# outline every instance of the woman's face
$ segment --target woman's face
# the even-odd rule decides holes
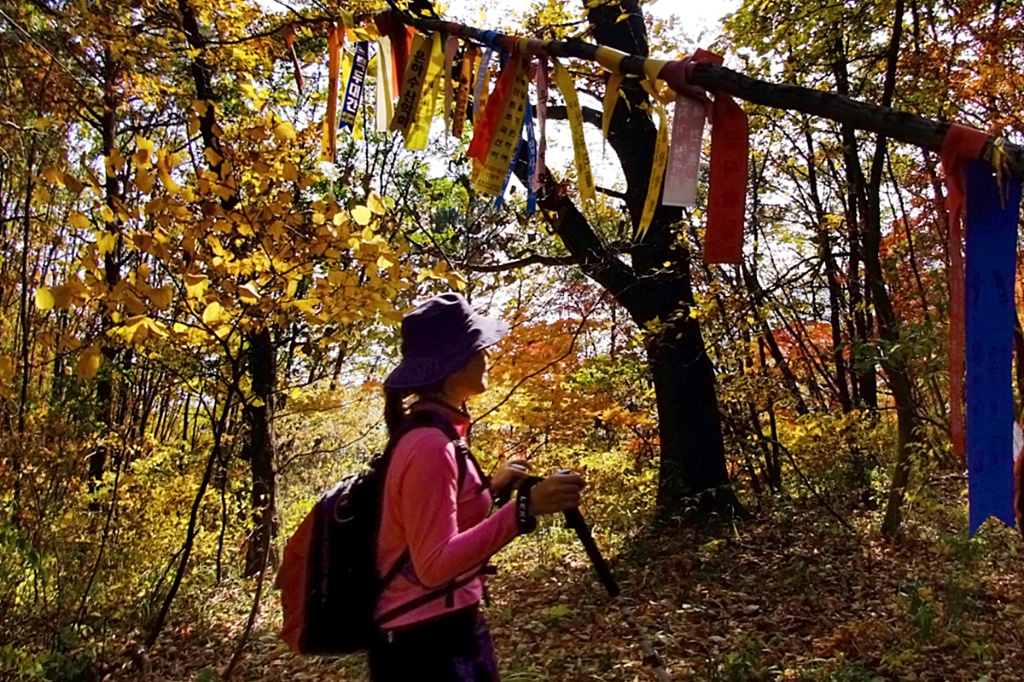
[[[444,390],[448,397],[457,404],[472,396],[482,394],[488,387],[488,362],[490,355],[490,351],[485,349],[478,352],[459,370],[454,373],[445,381]]]

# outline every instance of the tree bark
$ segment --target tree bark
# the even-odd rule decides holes
[[[104,51],[103,113],[101,131],[104,155],[109,157],[116,148],[116,114],[119,104],[116,85],[120,72],[120,67],[109,48]],[[116,374],[113,370],[118,357],[118,350],[110,342],[103,342],[102,349],[104,364],[97,379],[96,389],[97,393],[99,420],[105,433],[116,424],[114,404]],[[121,187],[116,174],[108,170],[105,179],[105,204],[113,213],[114,219],[109,228],[112,233],[120,234],[120,221],[118,217],[117,205],[121,197]],[[89,485],[92,490],[102,477],[106,467],[108,449],[105,443],[101,443],[87,456]],[[113,249],[104,254],[104,281],[109,289],[113,289],[121,279],[120,262],[118,255],[121,246],[119,237]],[[114,324],[111,317],[112,310],[105,310],[103,314],[102,328],[109,329]]]
[[[814,206],[819,255],[824,265],[829,295],[829,311],[836,379],[840,404],[844,412],[850,412],[853,405],[849,389],[842,337],[842,310],[845,305],[838,279],[838,267],[832,251],[831,240],[826,223],[824,206],[819,195],[813,137],[809,126],[804,130],[808,151],[808,180],[812,202]]]
[[[746,514],[729,486],[712,363],[705,349],[699,322],[688,315],[693,302],[689,250],[679,244],[676,226],[681,219],[681,210],[659,206],[646,237],[633,245],[631,266],[622,261],[605,246],[583,215],[547,171],[538,198],[541,209],[557,217],[551,226],[586,274],[610,293],[642,330],[655,322],[660,328],[651,335],[646,351],[657,397],[661,453],[658,498],[659,518],[669,521],[684,512]],[[620,161],[627,183],[625,202],[634,226],[639,223],[646,196],[657,131],[650,114],[639,106],[649,98],[637,84],[625,81],[611,121],[608,141]],[[587,14],[599,42],[632,54],[647,54],[647,43],[642,14],[635,0],[627,0],[623,6],[630,19],[616,22],[621,12],[598,6]],[[519,156],[514,169],[520,180],[526,182],[526,159]]]
[[[867,218],[869,211],[866,181],[858,152],[859,148],[855,127],[843,122],[841,130],[848,196],[846,217],[848,230],[849,256],[847,279],[852,317],[854,321],[855,336],[851,339],[852,347],[853,370],[860,404],[870,409],[877,409],[877,383],[874,359],[871,348],[870,315],[870,286],[863,283],[860,268],[863,257],[861,250],[864,228],[862,224]],[[849,76],[847,70],[847,56],[841,39],[837,37],[834,46],[836,52],[833,70],[839,95],[849,96]]]
[[[897,320],[884,279],[879,254],[881,235],[881,206],[880,189],[886,141],[881,138],[877,140],[869,199],[869,213],[864,242],[865,266],[881,338],[884,344],[881,362],[896,404],[898,438],[895,464],[881,530],[884,536],[892,539],[898,531],[902,520],[902,506],[910,474],[911,450],[917,426],[917,407],[910,375],[902,353],[897,350],[900,338]],[[896,0],[892,33],[887,58],[887,67],[883,98],[884,104],[891,102],[895,86],[895,75],[902,29],[904,1]]]
[[[248,431],[243,458],[249,461],[252,479],[251,500],[253,515],[253,529],[249,538],[245,564],[245,577],[254,576],[261,571],[272,539],[276,533],[275,506],[276,483],[275,478],[275,440],[273,430],[273,410],[277,371],[275,347],[269,328],[249,333],[248,364],[255,401],[246,404],[244,412]]]
[[[254,517],[244,571],[246,576],[256,575],[264,555],[262,548],[271,541],[276,532],[274,497],[275,490],[274,451],[272,420],[272,402],[277,380],[275,347],[269,327],[246,332],[244,336],[249,354],[248,362],[254,394],[264,405],[246,405],[245,415],[248,432],[243,458],[250,462],[253,487],[251,493]],[[214,102],[216,98],[212,85],[210,68],[201,52],[192,61],[191,70],[198,98],[208,101],[209,105],[200,120],[200,132],[205,146],[217,152],[217,158],[224,159],[221,141],[213,131],[216,123]],[[200,30],[194,10],[187,0],[179,0],[179,9],[182,19],[182,27],[191,48],[202,50],[206,42]],[[229,211],[239,202],[236,194],[221,201],[221,206]],[[213,172],[221,174],[223,160],[208,165]]]

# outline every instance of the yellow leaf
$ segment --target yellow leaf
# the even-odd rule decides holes
[[[109,206],[105,205],[101,208],[101,216],[105,222],[109,223],[114,221],[114,215],[112,210]]]
[[[208,103],[204,100],[197,99],[193,101],[193,108],[200,117],[204,116],[208,108]]]
[[[239,300],[246,304],[255,304],[259,302],[260,296],[253,282],[249,282],[237,288],[238,292]]]
[[[5,381],[14,375],[14,364],[11,358],[7,356],[0,356],[0,381]]]
[[[36,118],[33,124],[34,128],[39,131],[43,131],[50,127],[52,123],[51,119],[47,117]]]
[[[212,326],[224,320],[227,316],[226,312],[218,301],[213,301],[206,307],[202,314],[202,321],[208,326]]]
[[[136,185],[140,191],[146,194],[151,193],[154,183],[152,174],[145,168],[140,166],[138,169],[135,180]]]
[[[141,136],[137,135],[135,137],[135,141],[138,148],[145,151],[149,154],[152,155],[154,151],[154,143],[151,141]]]
[[[117,242],[117,235],[112,233],[105,232],[97,238],[97,248],[99,255],[101,258],[115,249]]]
[[[223,161],[223,157],[215,150],[211,148],[207,147],[204,151],[204,155],[207,161],[211,166],[215,166],[219,164]]]
[[[287,121],[281,121],[273,129],[274,136],[278,141],[291,140],[296,139],[296,132],[292,124]]]
[[[52,166],[46,166],[41,172],[41,174],[48,184],[52,186],[64,186],[63,178],[63,174],[54,167]]]
[[[158,176],[161,182],[167,191],[172,194],[175,194],[179,192],[181,188],[170,176],[165,170],[158,170]]]
[[[208,285],[208,280],[205,275],[197,274],[186,274],[184,278],[185,282],[187,295],[191,298],[199,298],[203,296]]]
[[[69,224],[73,227],[84,230],[89,228],[90,224],[88,218],[79,212],[73,210],[69,216]]]
[[[76,177],[68,173],[63,173],[63,181],[68,190],[76,194],[80,192],[84,189],[84,184]]]
[[[80,381],[87,381],[93,378],[96,374],[102,362],[103,357],[100,349],[96,346],[91,346],[80,355],[76,368],[76,375]]]
[[[156,289],[151,289],[149,293],[149,297],[152,304],[157,310],[166,310],[171,306],[173,299],[173,289],[169,286],[164,286]]]
[[[385,215],[387,208],[383,200],[375,191],[371,191],[367,199],[367,207],[374,213],[381,215]]]
[[[61,309],[67,309],[70,305],[72,300],[73,292],[71,287],[67,285],[60,285],[53,288],[51,291],[54,301],[54,307]]]
[[[35,293],[35,302],[38,309],[45,311],[52,309],[54,305],[54,299],[49,289],[45,287],[39,287]]]
[[[108,156],[105,157],[105,163],[108,176],[113,176],[122,171],[126,162],[119,149],[115,147]]]
[[[369,224],[372,218],[372,213],[370,209],[365,206],[360,205],[355,207],[352,211],[352,218],[358,225],[365,226]]]

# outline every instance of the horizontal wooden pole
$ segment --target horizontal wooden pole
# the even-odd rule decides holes
[[[707,63],[690,64],[687,70],[678,62],[668,62],[661,75],[677,92],[687,85],[696,85],[713,92],[722,92],[749,102],[784,110],[797,111],[846,124],[938,153],[950,124],[892,108],[859,101],[837,94],[789,84],[776,84],[753,78],[723,66]],[[501,47],[510,51],[517,47],[523,52],[534,55],[580,59],[599,63],[598,45],[581,41],[568,41],[525,39],[499,32],[487,31],[459,23],[415,16],[396,10],[392,10],[405,23],[424,31],[441,32],[493,47]],[[624,55],[617,69],[624,74],[645,77],[645,58],[634,55]],[[1004,142],[1002,146],[1010,160],[1009,164],[1014,174],[1024,176],[1024,147]],[[996,138],[990,135],[981,157],[989,160]],[[681,83],[680,76],[685,72],[688,80]]]

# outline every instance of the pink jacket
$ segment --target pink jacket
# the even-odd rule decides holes
[[[412,560],[386,587],[374,611],[379,616],[453,580],[468,578],[480,569],[492,555],[518,535],[513,505],[509,504],[488,517],[493,499],[472,464],[468,462],[462,487],[457,491],[458,469],[455,446],[442,431],[433,427],[414,428],[400,438],[392,454],[385,483],[381,525],[378,541],[377,567],[380,574],[385,576],[408,546]],[[389,628],[408,626],[479,602],[483,592],[482,578],[478,576],[454,592],[454,607],[449,609],[443,596],[379,625]],[[469,429],[469,417],[462,412],[433,401],[423,401],[413,409],[434,409],[447,417],[464,438]]]

